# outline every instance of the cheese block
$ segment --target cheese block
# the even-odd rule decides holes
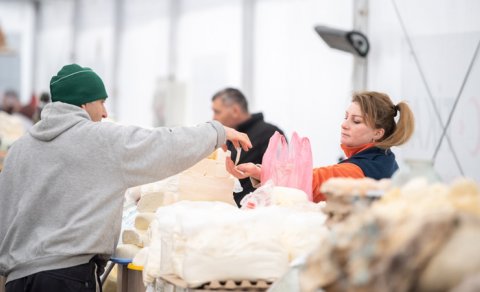
[[[149,244],[149,239],[146,231],[140,230],[131,229],[127,229],[123,231],[122,236],[122,242],[125,244],[133,244],[140,247],[143,247]]]
[[[178,200],[203,201],[220,201],[235,205],[235,203],[233,199],[234,179],[226,170],[224,160],[220,161],[211,159],[204,159],[179,175],[178,190]]]
[[[125,195],[127,202],[133,202],[137,203],[140,200],[141,196],[141,187],[139,186],[135,186],[137,187],[133,187],[126,190]]]
[[[138,252],[139,252],[141,248],[135,245],[131,244],[119,244],[116,249],[114,255],[115,258],[129,259],[133,259]]]
[[[184,173],[180,175],[178,197],[179,195],[179,200],[200,201],[219,201],[235,205],[233,197],[234,181],[234,177],[225,177],[203,176],[190,173]]]
[[[155,213],[147,212],[149,213],[138,213],[135,219],[134,225],[136,229],[141,230],[147,230],[149,226],[151,221],[155,218]]]
[[[165,193],[162,191],[157,191],[159,192],[155,192],[147,193],[143,195],[142,196],[138,202],[137,207],[137,211],[142,213],[145,212],[155,212],[157,208],[164,205],[164,199]]]
[[[141,213],[155,213],[156,209],[162,206],[173,204],[179,200],[177,192],[167,191],[156,191],[158,192],[147,193],[143,195],[138,202],[137,207],[137,211]]]
[[[175,203],[179,201],[178,195],[177,191],[173,192],[174,191],[168,191],[164,193],[163,207],[164,206],[169,205]]]
[[[207,159],[214,160],[221,162],[223,165],[225,162],[226,157],[230,155],[230,151],[227,150],[226,152],[222,150],[224,149],[219,148],[218,148],[207,157]]]
[[[308,203],[308,198],[307,194],[303,191],[299,189],[279,186],[275,186],[272,190],[271,195],[271,201],[273,205],[289,206],[294,205],[298,203]]]
[[[213,177],[220,177],[227,178],[231,175],[226,171],[225,164],[225,160],[221,161],[210,159],[204,159],[185,171],[185,173],[190,173],[194,175],[206,176]]]

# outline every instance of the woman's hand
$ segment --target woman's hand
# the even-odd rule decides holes
[[[224,126],[227,140],[231,141],[235,148],[237,148],[241,147],[244,151],[248,151],[252,146],[252,145],[248,136],[244,133],[239,132],[235,130],[232,128]],[[227,150],[227,146],[223,144],[222,148],[225,152]]]
[[[252,163],[248,163],[240,164],[236,166],[230,157],[226,157],[226,167],[227,171],[235,177],[239,179],[243,179],[248,177],[252,177],[258,180],[260,180],[261,172],[261,168],[258,166]]]

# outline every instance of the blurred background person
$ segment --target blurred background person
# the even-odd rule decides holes
[[[33,113],[31,103],[27,105],[23,106],[18,95],[17,91],[9,89],[11,90],[6,90],[3,96],[1,103],[1,110],[8,114],[13,118],[17,120],[20,120],[22,124],[25,131],[29,129],[32,125],[32,119]],[[32,101],[36,100],[32,96]]]
[[[14,142],[22,136],[31,125],[31,121],[20,113],[22,108],[22,106],[17,92],[13,90],[6,90],[1,99],[0,100],[0,173],[3,168],[3,162],[6,155],[7,151]]]
[[[41,118],[41,113],[43,109],[47,104],[51,102],[51,98],[49,93],[48,92],[44,92],[40,94],[39,103],[37,107],[36,105],[36,109],[34,114],[32,118],[33,122],[34,123],[38,122]]]
[[[27,128],[28,128],[33,125],[36,121],[34,119],[37,111],[38,105],[38,100],[36,95],[32,94],[32,95],[29,102],[21,107],[19,114],[23,115],[23,118],[26,118]]]
[[[239,164],[250,162],[256,164],[261,164],[263,156],[268,146],[270,137],[277,131],[283,134],[282,130],[276,126],[265,122],[262,112],[250,114],[248,108],[248,102],[243,93],[239,90],[235,88],[225,88],[216,93],[212,98],[213,119],[219,121],[224,125],[235,129],[248,135],[253,146],[251,150],[240,154]],[[240,202],[245,195],[255,190],[249,178],[239,180],[241,186],[243,190],[239,192],[234,193],[235,202],[240,206]],[[231,143],[227,143],[228,148],[231,152],[231,156],[234,160],[238,153]]]
[[[2,110],[7,113],[10,114],[18,113],[21,109],[22,106],[18,95],[16,91],[9,89],[11,90],[6,90],[3,96],[1,106],[1,110]]]

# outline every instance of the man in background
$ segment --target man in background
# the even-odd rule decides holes
[[[239,163],[251,162],[257,164],[261,164],[263,156],[268,146],[270,137],[278,130],[283,135],[283,131],[276,126],[265,122],[262,112],[258,113],[250,114],[248,108],[248,102],[244,95],[240,90],[233,88],[225,88],[215,94],[212,98],[213,119],[219,121],[224,125],[235,129],[248,135],[253,146],[251,150],[247,152],[242,152],[240,156]],[[239,207],[240,203],[244,196],[255,190],[248,178],[239,180],[243,190],[234,194],[234,199]],[[235,160],[237,152],[235,148],[232,144],[227,142],[228,149],[232,152],[231,158]]]
[[[4,111],[9,114],[19,113],[22,107],[19,97],[16,91],[12,90],[7,90],[4,94],[1,103],[1,107],[0,109]]]
[[[12,117],[12,121],[15,120],[19,120],[23,128],[22,133],[27,130],[32,126],[32,117],[31,113],[33,108],[32,108],[31,104],[25,105],[23,106],[20,100],[18,93],[14,90],[7,90],[4,94],[1,102],[1,106],[0,110],[6,113]]]

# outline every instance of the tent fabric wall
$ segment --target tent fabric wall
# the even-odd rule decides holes
[[[393,0],[389,1],[370,0],[369,35],[372,46],[369,62],[368,87],[388,92],[397,101],[401,99],[407,100],[413,108],[417,120],[415,133],[411,142],[397,151],[402,159],[433,159],[436,170],[446,182],[463,174],[480,181],[480,89],[480,56],[476,50],[480,43],[480,20],[477,15],[480,10],[480,2],[471,0],[451,1],[446,0],[436,1]],[[451,121],[436,156],[437,147],[440,143],[443,131],[450,117]]]
[[[50,77],[64,64],[75,62],[92,67],[102,75],[110,95],[107,105],[114,119],[122,123],[146,126],[194,124],[211,118],[210,99],[213,93],[225,86],[246,87],[252,112],[263,111],[266,119],[284,129],[289,137],[294,130],[311,139],[315,165],[320,166],[336,162],[341,153],[339,146],[340,124],[352,91],[353,55],[330,49],[313,31],[314,25],[321,24],[347,30],[353,27],[354,1],[302,0],[249,0],[248,6],[241,0],[230,1],[214,0],[131,0],[78,0],[74,1],[42,0],[37,16],[31,1],[0,1],[0,19],[2,28],[8,32],[21,34],[22,100],[26,102],[32,91],[38,94],[48,90]],[[473,0],[401,0],[368,0],[368,34],[371,44],[368,60],[367,89],[386,92],[396,101],[404,99],[410,103],[417,117],[417,129],[411,142],[395,151],[401,163],[408,158],[432,159],[443,132],[443,126],[451,119],[445,138],[435,158],[435,167],[445,180],[464,174],[480,179],[478,167],[480,160],[480,103],[478,78],[480,66],[474,56],[480,37],[480,21],[475,12],[480,10],[480,2]],[[33,67],[32,55],[37,58]]]

